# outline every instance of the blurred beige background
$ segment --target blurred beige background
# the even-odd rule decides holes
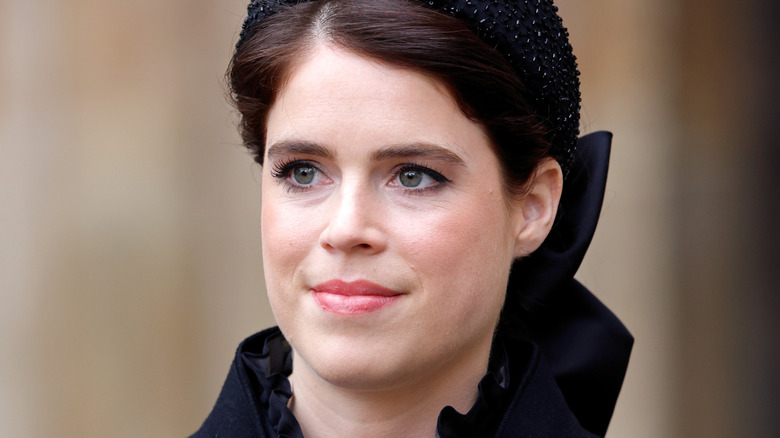
[[[246,0],[0,0],[0,437],[183,437],[197,429],[215,401],[238,341],[274,323],[264,296],[259,237],[259,170],[241,148],[221,79],[244,15]],[[623,319],[638,341],[608,437],[778,437],[780,331],[776,265],[779,257],[777,148],[778,54],[777,6],[769,0],[559,0],[582,71],[583,132],[605,129],[615,132],[611,175],[600,229],[578,277]]]

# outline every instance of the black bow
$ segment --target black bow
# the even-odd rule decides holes
[[[549,236],[538,250],[529,256],[515,262],[510,276],[505,320],[512,324],[521,324],[526,334],[539,345],[546,358],[570,408],[578,418],[583,427],[601,436],[605,434],[623,381],[634,339],[617,317],[573,277],[580,265],[594,234],[603,200],[608,168],[612,134],[604,131],[590,134],[579,139],[569,176],[565,179],[558,219]]]

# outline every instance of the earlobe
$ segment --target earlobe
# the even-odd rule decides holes
[[[515,244],[514,257],[522,257],[528,255],[539,247],[548,235],[554,223],[562,191],[563,181],[562,171],[558,162],[551,158],[546,158],[536,167],[529,190],[523,197],[517,200],[515,215],[516,219],[515,230]]]

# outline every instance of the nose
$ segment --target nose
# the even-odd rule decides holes
[[[372,254],[382,252],[387,247],[387,238],[383,224],[385,215],[381,207],[381,201],[370,188],[362,187],[358,184],[343,184],[337,195],[331,199],[331,205],[326,214],[329,214],[327,225],[320,235],[320,245],[327,250],[348,253]]]

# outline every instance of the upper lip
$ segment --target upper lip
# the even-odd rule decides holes
[[[347,296],[391,296],[400,295],[400,293],[391,289],[386,288],[380,285],[367,280],[359,280],[348,282],[338,279],[334,279],[318,284],[311,289],[315,291]]]

